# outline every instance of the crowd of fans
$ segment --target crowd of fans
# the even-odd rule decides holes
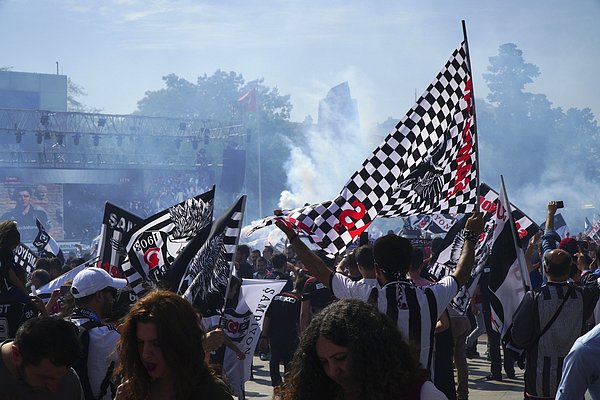
[[[438,281],[427,272],[431,254],[413,248],[409,240],[391,233],[336,257],[309,249],[301,238],[285,224],[276,222],[288,239],[284,253],[267,246],[253,249],[246,245],[238,245],[226,308],[238,301],[243,279],[275,279],[287,281],[281,292],[273,298],[266,315],[255,355],[268,362],[275,399],[469,399],[468,359],[487,357],[490,363],[489,381],[515,380],[515,364],[525,368],[524,397],[531,399],[581,399],[586,391],[599,400],[598,363],[590,356],[599,351],[600,329],[593,327],[600,322],[598,244],[590,238],[559,238],[552,225],[557,203],[549,202],[545,231],[533,237],[525,253],[534,288],[526,294],[516,313],[505,344],[490,326],[490,293],[486,283],[490,272],[485,270],[466,316],[448,306],[458,290],[469,279],[475,258],[475,246],[484,226],[480,212],[473,215],[466,222],[461,256],[453,274]],[[70,258],[63,266],[57,258],[40,258],[29,277],[15,262],[12,251],[21,240],[15,223],[0,221],[0,330],[2,361],[0,365],[0,399],[232,399],[234,392],[219,367],[223,360],[218,357],[227,346],[243,361],[245,357],[222,329],[181,297],[166,290],[154,290],[140,299],[128,295],[127,280],[114,278],[101,268],[85,268],[44,301],[29,290],[41,287],[90,257]],[[185,193],[158,193],[156,207],[162,207],[161,198],[170,204]],[[485,332],[489,348],[484,356],[477,351],[477,340]],[[511,348],[525,349],[521,358]]]

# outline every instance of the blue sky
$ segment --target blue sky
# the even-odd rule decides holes
[[[162,88],[162,76],[173,73],[194,82],[198,75],[211,74],[217,69],[234,70],[249,80],[264,76],[267,86],[277,86],[282,94],[291,94],[294,107],[292,119],[300,122],[309,113],[316,119],[318,102],[331,87],[345,80],[349,81],[353,97],[357,98],[363,127],[385,120],[389,116],[400,118],[413,103],[415,89],[420,95],[462,39],[461,18],[467,21],[476,97],[484,97],[488,90],[481,76],[500,44],[513,41],[522,49],[526,60],[539,66],[542,74],[528,90],[546,94],[556,107],[590,107],[596,115],[600,115],[600,80],[597,75],[600,58],[600,0],[561,1],[547,0],[487,2],[479,1],[327,1],[152,1],[118,0],[95,1],[81,0],[0,0],[0,66],[12,66],[15,71],[55,73],[58,60],[61,72],[85,88],[88,93],[83,102],[106,113],[125,114],[133,112],[146,91]]]

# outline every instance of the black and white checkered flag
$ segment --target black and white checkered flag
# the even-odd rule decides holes
[[[362,165],[361,169],[354,174],[335,200],[290,211],[284,218],[298,230],[307,234],[311,241],[331,253],[341,252],[368,227],[375,217],[403,217],[419,214],[461,214],[474,210],[477,199],[476,189],[477,181],[475,122],[471,75],[467,60],[466,44],[462,43],[454,52],[444,68],[394,130]],[[257,228],[271,224],[274,216],[261,221]]]
[[[214,185],[211,190],[196,196],[162,211],[142,221],[129,231],[121,241],[127,253],[127,257],[121,266],[124,274],[135,294],[139,295],[145,291],[144,285],[151,287],[162,280],[176,257],[199,231],[212,222],[214,205]]]

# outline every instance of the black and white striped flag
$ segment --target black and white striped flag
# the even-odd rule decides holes
[[[162,211],[144,220],[126,234],[122,241],[127,253],[127,258],[122,265],[123,272],[135,294],[139,295],[145,291],[145,286],[153,287],[164,278],[172,263],[177,256],[197,233],[212,222],[214,203],[214,185],[211,190],[196,196]]]
[[[492,328],[503,337],[512,322],[513,316],[526,292],[531,288],[530,277],[526,265],[523,248],[519,244],[517,238],[519,227],[514,219],[515,230],[511,221],[514,216],[512,211],[503,182],[502,183],[497,205],[497,211],[494,216],[495,227],[491,252],[489,258],[490,276],[488,285],[491,293],[490,300],[490,316]]]
[[[476,191],[477,179],[476,134],[471,72],[468,65],[466,45],[464,41],[454,52],[441,72],[391,133],[353,175],[336,199],[290,211],[280,218],[288,221],[295,229],[308,235],[311,241],[330,253],[340,253],[365,230],[376,217],[403,217],[419,214],[462,214],[474,210],[477,199]],[[272,224],[275,217],[269,217],[261,222],[256,228]]]
[[[34,270],[38,258],[24,243],[19,243],[19,245],[13,250],[15,263],[21,267],[26,271],[28,275]]]
[[[173,264],[171,270],[172,278],[170,282],[178,286],[170,286],[191,303],[200,306],[210,304],[210,309],[220,309],[223,305],[232,271],[232,262],[235,255],[243,220],[246,200],[246,195],[239,198],[233,205],[216,220],[212,224],[210,228],[206,227],[194,237]]]
[[[38,233],[36,237],[33,242],[33,244],[42,255],[47,254],[51,254],[60,259],[63,264],[65,262],[64,255],[60,247],[56,241],[45,229],[41,222],[36,217],[36,224],[38,229]]]
[[[467,283],[460,288],[458,293],[449,304],[458,311],[464,314],[477,285],[480,277],[492,251],[494,232],[497,228],[494,216],[498,212],[499,194],[486,184],[481,182],[480,189],[480,206],[485,223],[484,232],[480,237],[475,249],[476,264]],[[463,230],[468,216],[464,216],[454,224],[443,240],[428,271],[438,279],[453,274],[460,257],[464,241]],[[520,245],[525,245],[528,241],[540,228],[535,222],[513,204],[511,210],[518,232]]]
[[[144,220],[143,219],[109,202],[106,202],[104,212],[100,241],[98,267],[102,268],[112,275],[119,278],[123,277],[121,266],[126,256],[126,252],[125,247],[121,241],[127,233]]]

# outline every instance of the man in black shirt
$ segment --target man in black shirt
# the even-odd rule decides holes
[[[236,277],[243,279],[252,279],[255,271],[250,263],[247,262],[250,250],[247,245],[238,245],[236,253],[234,265],[236,270]]]
[[[0,220],[11,220],[17,223],[19,231],[23,240],[30,242],[34,240],[39,232],[36,224],[36,217],[47,230],[51,227],[47,214],[44,210],[33,207],[31,200],[31,189],[24,188],[15,193],[16,201],[15,208],[3,214]]]
[[[260,350],[264,352],[268,351],[267,343],[270,345],[271,353],[271,357],[269,365],[272,384],[273,387],[280,385],[282,381],[281,375],[279,369],[280,364],[283,363],[285,373],[288,373],[288,366],[296,349],[299,340],[298,323],[300,311],[300,294],[307,278],[299,278],[295,281],[294,290],[291,292],[283,292],[274,297],[267,311],[263,325],[263,329],[259,344]]]
[[[266,279],[270,279],[287,280],[286,284],[282,290],[282,292],[290,292],[293,288],[293,283],[291,279],[289,274],[285,272],[287,264],[287,257],[282,253],[276,251],[271,258],[273,269],[271,273],[267,274]]]

